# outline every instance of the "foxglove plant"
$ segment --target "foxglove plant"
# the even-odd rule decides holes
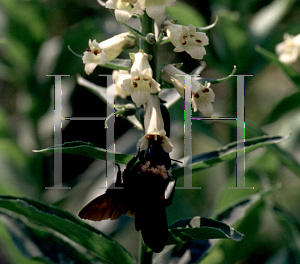
[[[175,181],[171,171],[171,161],[169,154],[173,148],[173,144],[168,133],[170,124],[164,120],[161,109],[161,100],[158,93],[168,84],[174,87],[183,99],[185,92],[185,77],[186,73],[171,64],[160,65],[158,61],[158,47],[169,41],[175,46],[174,52],[187,52],[193,59],[202,60],[206,53],[205,47],[210,43],[206,34],[191,24],[187,26],[176,24],[168,20],[160,21],[164,18],[165,6],[174,6],[175,0],[109,0],[105,3],[98,0],[105,8],[113,9],[116,18],[129,32],[121,34],[99,43],[89,40],[90,48],[84,52],[83,60],[87,74],[91,74],[98,65],[110,67],[107,63],[113,63],[115,69],[113,73],[115,95],[127,100],[130,96],[137,109],[141,106],[144,110],[144,136],[135,142],[139,145],[138,153],[127,165],[123,172],[119,170],[116,182],[116,186],[124,188],[124,192],[113,192],[110,186],[105,194],[97,198],[84,207],[79,214],[81,218],[99,221],[106,219],[117,219],[123,214],[135,217],[135,227],[137,231],[141,230],[142,236],[146,245],[155,252],[161,252],[168,241],[168,230],[165,207],[169,205],[174,194]],[[212,117],[215,94],[210,87],[211,83],[203,79],[192,77],[192,108],[206,116]],[[138,46],[139,51],[129,54],[133,64],[125,71],[121,60],[114,60],[125,48]],[[132,104],[127,104],[131,107],[117,106],[115,114],[127,116],[133,114]],[[128,21],[132,16],[140,18],[141,32],[124,23]],[[157,214],[155,218],[144,209],[153,207]],[[164,194],[171,183],[173,190],[169,196]],[[137,189],[142,202],[137,200],[133,193]],[[145,254],[147,250],[143,246],[141,254]],[[161,32],[155,32],[155,23]],[[142,191],[145,185],[149,187]]]

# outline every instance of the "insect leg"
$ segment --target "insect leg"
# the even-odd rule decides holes
[[[142,164],[145,164],[147,160],[145,157],[145,150],[140,151],[142,152],[139,151],[138,155],[139,159]]]
[[[175,177],[171,176],[169,176],[170,181],[169,182],[166,189],[165,194],[165,198],[164,203],[165,207],[166,207],[172,204],[172,202],[175,192],[175,188],[177,179]]]

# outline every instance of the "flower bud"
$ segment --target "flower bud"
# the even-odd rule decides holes
[[[135,114],[136,112],[136,106],[134,104],[128,103],[130,104],[123,105],[118,107],[117,112],[116,110],[116,115],[119,116],[119,115],[122,116],[130,116]]]
[[[148,33],[146,36],[146,40],[149,44],[153,44],[156,43],[155,37],[153,33]]]

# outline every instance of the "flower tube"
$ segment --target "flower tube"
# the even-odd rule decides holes
[[[170,139],[166,136],[166,132],[164,129],[164,123],[161,112],[160,107],[160,101],[159,97],[154,95],[150,95],[146,105],[146,112],[144,120],[145,131],[146,133],[144,137],[138,141],[142,142],[141,143],[140,148],[142,150],[147,150],[149,145],[149,140],[152,138],[157,141],[158,139],[161,140],[161,145],[164,151],[168,153],[172,151],[173,147],[173,145]]]
[[[147,102],[150,95],[150,93],[156,93],[160,91],[160,84],[155,81],[152,77],[153,73],[149,63],[148,55],[145,53],[139,52],[135,54],[134,62],[131,69],[131,78],[124,79],[121,85],[122,89],[127,92],[130,92],[133,101],[138,107]]]
[[[206,116],[212,116],[213,112],[213,107],[211,103],[215,100],[215,95],[213,91],[210,87],[210,82],[205,82],[204,86],[194,78],[192,78],[192,105],[195,112],[198,110],[202,112]],[[162,73],[161,77],[163,81],[173,84],[176,89],[183,99],[185,94],[184,89],[185,89],[184,82],[185,77],[181,75],[188,75],[172,65],[168,64],[162,68]]]
[[[129,47],[133,47],[135,44],[135,39],[129,36],[129,32],[123,33],[115,36],[100,43],[95,40],[89,40],[89,49],[86,50],[82,58],[83,62],[85,65],[85,71],[88,75],[92,73],[98,64],[103,65],[108,62],[116,58],[125,48]]]
[[[192,58],[197,59],[203,59],[203,57],[206,53],[204,46],[208,45],[209,40],[205,33],[201,32],[196,32],[196,28],[190,24],[189,27],[174,24],[169,21],[165,21],[162,26],[163,30],[167,35],[171,42],[175,47],[174,52],[181,52],[186,51]]]

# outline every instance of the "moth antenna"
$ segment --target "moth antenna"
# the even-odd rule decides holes
[[[118,172],[121,171],[119,164],[115,163],[113,164],[116,165],[118,168]]]
[[[174,161],[182,164],[184,163],[178,160],[172,159],[171,159],[169,160]]]
[[[140,147],[138,148],[138,152],[136,156],[137,157],[139,157],[140,153]]]
[[[115,185],[119,187],[120,186],[122,185],[122,178],[121,180],[122,176],[121,170],[119,164],[115,163],[115,164],[118,168],[117,176]]]

